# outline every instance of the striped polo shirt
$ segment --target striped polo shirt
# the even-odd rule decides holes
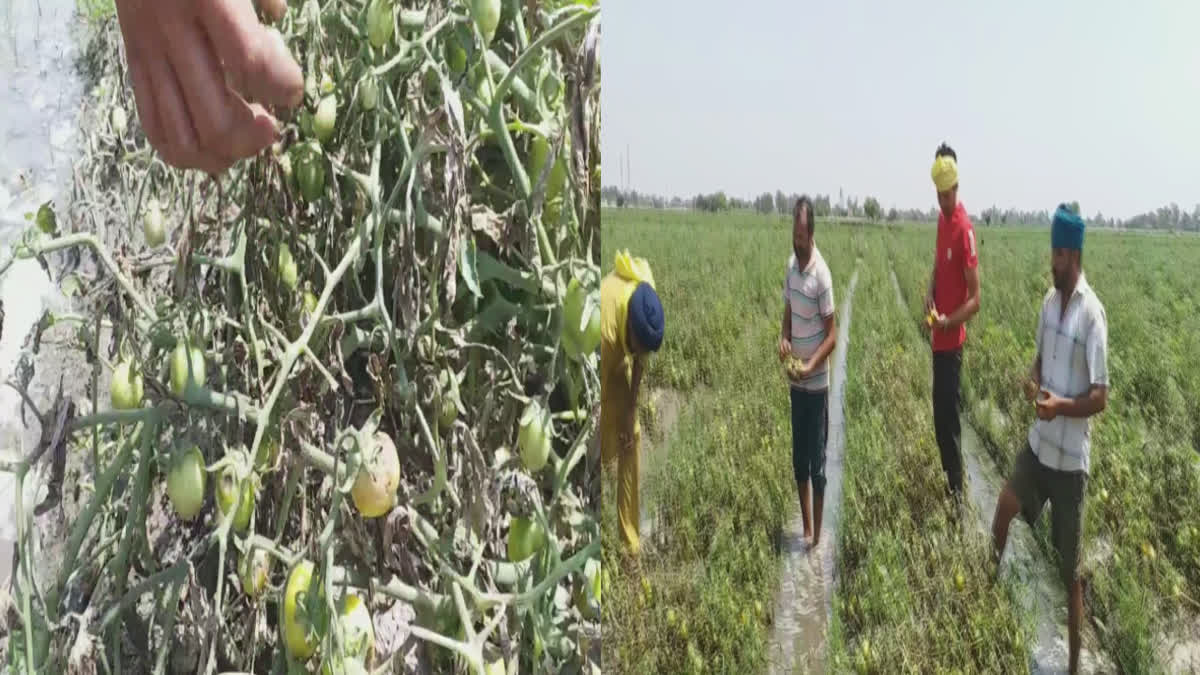
[[[1062,294],[1052,287],[1044,299],[1038,323],[1037,352],[1041,358],[1041,387],[1060,397],[1076,398],[1087,393],[1093,385],[1108,386],[1106,311],[1085,277],[1081,273],[1064,313],[1062,309]],[[1050,421],[1036,420],[1028,435],[1030,447],[1043,465],[1059,471],[1090,472],[1090,424],[1088,418],[1070,418],[1059,415]]]
[[[799,269],[794,253],[789,257],[783,291],[783,299],[791,310],[791,339],[793,355],[807,361],[811,358],[826,337],[824,321],[835,312],[833,285],[830,271],[820,252],[814,244],[809,261],[803,270]],[[829,387],[828,358],[806,378],[791,384],[793,388],[809,391],[824,391]]]

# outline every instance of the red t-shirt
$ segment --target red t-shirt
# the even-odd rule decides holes
[[[977,267],[978,259],[973,228],[963,204],[959,203],[949,221],[939,212],[936,253],[934,304],[939,314],[950,315],[966,302],[967,296],[966,270]],[[959,348],[966,342],[965,323],[957,328],[943,331],[935,328],[932,332],[932,351],[949,351]]]

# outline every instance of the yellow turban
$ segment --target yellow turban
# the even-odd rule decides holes
[[[954,159],[948,155],[944,155],[936,158],[931,171],[932,178],[938,192],[943,192],[953,187],[958,181],[957,167]]]
[[[615,259],[615,270],[622,279],[633,282],[646,282],[653,288],[655,284],[649,265],[645,259],[632,257],[627,249],[617,253]]]

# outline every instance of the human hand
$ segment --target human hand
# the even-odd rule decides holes
[[[779,341],[778,349],[780,362],[784,362],[791,354],[791,345],[789,340],[782,338]]]
[[[1037,418],[1047,421],[1053,420],[1058,414],[1059,409],[1064,400],[1048,391],[1042,389],[1036,404]]]
[[[167,163],[179,168],[197,168],[211,174],[220,173],[239,159],[253,156],[276,140],[276,121],[263,105],[294,106],[303,98],[303,74],[277,31],[267,28],[258,21],[250,0],[115,0],[140,120],[149,141]],[[286,8],[284,0],[259,0],[264,12],[273,19],[281,18]]]

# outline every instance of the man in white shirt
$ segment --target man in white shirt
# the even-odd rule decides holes
[[[1017,459],[1011,478],[998,498],[993,525],[994,560],[998,564],[1004,549],[1011,520],[1019,511],[1032,527],[1047,500],[1051,503],[1052,538],[1059,558],[1060,572],[1068,590],[1069,673],[1077,673],[1080,644],[1079,629],[1083,610],[1082,586],[1077,569],[1086,490],[1090,466],[1090,417],[1105,409],[1108,389],[1107,352],[1107,325],[1104,307],[1086,280],[1081,265],[1085,225],[1077,213],[1065,205],[1059,205],[1052,223],[1052,269],[1055,287],[1045,295],[1038,324],[1036,357],[1025,390],[1030,401],[1036,398],[1037,420],[1028,435],[1027,446]]]
[[[810,538],[813,549],[819,544],[825,484],[824,466],[828,424],[828,398],[829,378],[827,360],[836,342],[835,308],[831,273],[813,239],[814,221],[811,201],[805,196],[796,201],[793,214],[793,254],[789,260],[783,288],[783,314],[779,346],[779,359],[785,362],[790,358],[800,359],[801,365],[789,375],[792,420],[793,466],[799,492],[805,539]],[[812,509],[809,504],[811,485]]]

